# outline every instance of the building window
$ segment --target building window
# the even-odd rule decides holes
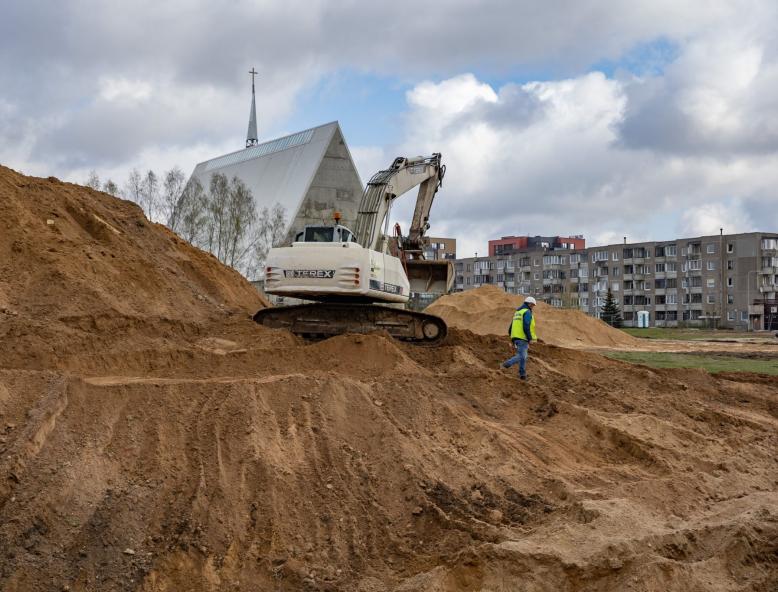
[[[714,254],[715,252],[715,245],[714,243],[710,243],[706,245],[706,253],[709,254]]]
[[[539,280],[540,278],[540,273],[538,272],[534,272],[534,278],[535,280]]]
[[[614,251],[611,255],[612,255],[612,260],[614,261],[618,261],[619,259],[618,253]]]
[[[689,270],[701,270],[701,263],[702,263],[700,259],[694,259],[688,261]]]
[[[677,304],[677,294],[667,294],[666,297],[666,303],[669,304]]]
[[[732,294],[728,294],[727,297],[727,303],[729,304],[733,304],[734,302],[734,297]]]
[[[664,248],[665,256],[670,257],[675,257],[677,254],[677,249],[676,245],[668,245]]]
[[[734,268],[734,260],[730,259],[727,262],[727,269],[729,270],[733,270]]]
[[[708,261],[707,264],[707,270],[712,271],[714,271],[716,268],[716,262],[714,261]]]
[[[748,321],[748,312],[746,311],[741,311],[741,321]]]
[[[619,290],[619,282],[612,282],[611,285],[611,290],[614,292],[618,292]]]
[[[710,304],[714,304],[716,299],[714,294],[708,294],[707,297],[707,303]]]
[[[733,253],[734,251],[734,244],[732,243],[728,243],[727,246],[727,253]]]
[[[666,264],[664,263],[658,263],[656,264],[655,265],[655,270],[657,273],[661,273],[665,272],[666,268]]]
[[[621,270],[619,267],[615,267],[612,269],[612,273],[613,277],[619,277],[621,274]]]
[[[733,311],[728,311],[727,313],[727,317],[728,321],[734,321],[735,319],[735,312]]]
[[[666,268],[666,272],[676,272],[677,270],[677,263],[675,262],[668,262],[665,264]]]
[[[734,281],[732,277],[728,277],[727,280],[727,286],[730,287],[734,287]]]
[[[708,278],[707,281],[707,288],[715,288],[715,279],[713,278]]]

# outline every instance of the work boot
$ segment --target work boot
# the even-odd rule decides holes
[[[526,374],[519,376],[520,380],[527,380],[528,378]]]

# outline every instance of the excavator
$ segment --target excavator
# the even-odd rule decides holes
[[[447,260],[424,260],[424,250],[430,240],[424,234],[429,228],[429,216],[434,197],[441,186],[445,171],[440,152],[424,157],[397,157],[388,169],[379,171],[369,181],[359,204],[354,231],[340,224],[340,215],[335,213],[332,224],[306,225],[290,246],[271,249],[267,258],[265,272],[265,291],[269,294],[311,301],[305,304],[267,308],[257,312],[252,319],[263,326],[286,329],[308,338],[322,338],[345,333],[366,333],[383,329],[396,339],[427,345],[439,343],[447,334],[447,326],[440,317],[406,309],[412,292],[449,293],[453,282],[453,264]],[[393,236],[389,236],[389,215],[394,201],[417,185],[419,189],[408,236],[403,236],[397,224]]]

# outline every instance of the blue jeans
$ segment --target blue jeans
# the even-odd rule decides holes
[[[526,364],[528,356],[528,352],[529,344],[526,340],[516,339],[512,341],[517,352],[514,356],[502,363],[504,367],[508,368],[518,363],[519,365],[519,376],[526,376]]]

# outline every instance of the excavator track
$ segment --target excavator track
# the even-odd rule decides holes
[[[386,330],[393,338],[422,345],[437,345],[444,339],[447,333],[447,326],[441,318],[433,315],[375,304],[314,303],[262,309],[253,316],[254,321],[266,327],[287,329],[293,333],[310,339],[319,339],[347,333],[367,333],[375,331]]]

